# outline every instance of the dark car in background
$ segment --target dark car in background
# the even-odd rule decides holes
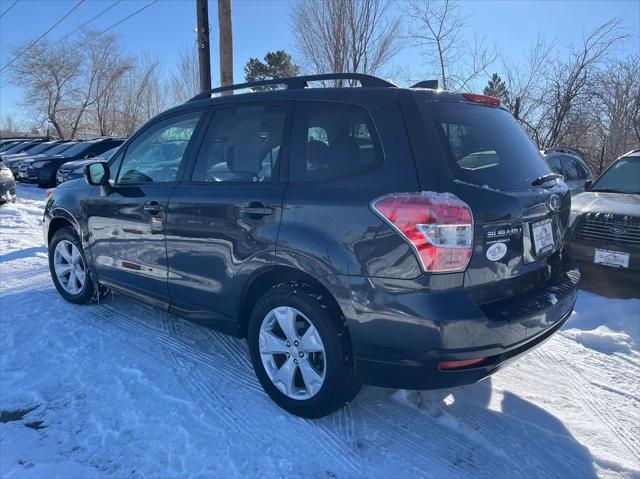
[[[45,140],[37,139],[39,140],[30,140],[21,142],[4,151],[0,155],[0,160],[4,160],[5,157],[13,154],[23,152],[27,152],[34,148]]]
[[[121,144],[125,140],[110,138],[102,138],[78,143],[58,155],[37,157],[31,160],[22,162],[19,166],[18,181],[35,182],[40,186],[45,187],[55,186],[58,168],[64,164],[73,161],[81,159],[92,158],[100,154]]]
[[[516,120],[492,97],[422,88],[402,88],[369,75],[337,74],[283,79],[224,87],[203,94],[154,118],[129,138],[108,163],[94,163],[86,167],[86,181],[67,181],[54,189],[46,204],[43,224],[52,280],[61,297],[76,304],[90,303],[110,288],[224,332],[247,338],[254,371],[269,396],[288,412],[306,417],[320,417],[340,408],[357,395],[361,384],[408,389],[444,388],[476,382],[545,341],[560,328],[572,313],[580,275],[564,247],[571,200],[568,187],[553,174]],[[309,83],[338,79],[360,82],[360,88],[308,88]],[[211,98],[215,93],[280,84],[288,88]]]
[[[571,235],[570,248],[575,258],[580,262],[581,268],[598,274],[609,273],[613,276],[628,280],[636,286],[636,290],[640,296],[640,150],[635,150],[622,156],[601,175],[586,192],[578,195],[572,199],[571,216]]]
[[[93,163],[100,162],[108,162],[113,155],[115,154],[119,147],[118,146],[99,155],[94,158],[90,158],[86,159],[68,162],[59,167],[56,178],[56,184],[60,184],[66,181],[79,178],[83,178],[85,167]]]
[[[591,170],[584,160],[575,152],[571,150],[563,148],[549,148],[541,152],[545,160],[554,172],[563,176],[564,181],[570,189],[572,195],[576,195],[585,190],[585,186],[593,179],[593,174]]]
[[[14,177],[10,169],[0,160],[0,204],[7,202],[15,202],[16,198],[16,185]]]
[[[23,162],[47,156],[58,155],[65,151],[78,142],[71,141],[60,141],[43,152],[37,153],[29,152],[25,155],[11,155],[5,162],[13,172],[14,176],[18,179],[19,165]]]
[[[3,155],[3,161],[8,164],[9,164],[15,161],[19,162],[21,158],[24,158],[28,156],[33,156],[39,154],[48,152],[56,146],[60,144],[62,140],[55,140],[51,141],[45,141],[38,144],[32,148],[22,151],[18,153],[7,154]]]

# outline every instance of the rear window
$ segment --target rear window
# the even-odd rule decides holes
[[[434,120],[445,153],[448,158],[454,178],[464,182],[494,189],[510,191],[531,188],[531,182],[540,176],[550,173],[550,169],[532,142],[511,114],[501,109],[453,102],[430,102],[428,105]]]

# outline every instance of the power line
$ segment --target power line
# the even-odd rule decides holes
[[[53,43],[53,44],[49,45],[50,48],[54,46],[63,41],[78,31],[82,28],[86,26],[113,8],[117,5],[123,1],[121,0],[117,0],[117,1],[87,21],[83,23],[69,33]]]
[[[83,3],[87,0],[79,0],[77,4],[70,10],[51,27],[37,39],[33,42],[24,50],[3,67],[0,70],[0,72],[4,71],[7,68],[17,60],[35,45],[39,41],[43,38],[55,28],[64,20]]]
[[[0,18],[1,18],[12,8],[17,4],[19,0],[15,0],[10,6],[1,13],[0,14]]]
[[[159,1],[160,0],[153,0],[152,2],[146,5],[125,17],[119,21],[96,35],[88,40],[88,42],[92,41],[96,39],[105,33],[111,30],[127,20],[131,18]]]

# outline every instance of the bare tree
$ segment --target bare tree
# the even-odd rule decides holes
[[[191,47],[186,47],[180,50],[178,63],[175,70],[170,74],[169,82],[170,96],[174,104],[179,104],[184,102],[198,93],[199,89],[199,74],[197,53],[197,49],[195,45]]]
[[[33,117],[41,123],[49,122],[55,130],[58,137],[66,138],[69,128],[68,112],[73,106],[74,97],[83,62],[82,53],[63,42],[50,48],[46,41],[41,41],[30,48],[18,61],[11,65],[10,73],[12,82],[24,90],[24,104],[27,109],[33,112]],[[24,48],[18,47],[13,50],[17,53],[23,52]]]
[[[484,38],[474,37],[473,42],[466,41],[465,36],[468,28],[467,19],[461,10],[458,3],[453,0],[410,0],[403,10],[410,22],[408,37],[424,48],[424,53],[427,59],[427,65],[437,71],[440,83],[443,88],[462,90],[468,87],[476,79],[481,76],[488,76],[487,69],[497,58],[495,48],[488,46]]]
[[[399,48],[398,44],[400,27],[399,19],[389,19],[390,0],[300,0],[294,4],[291,16],[297,48],[301,56],[306,62],[302,65],[316,73],[339,73],[344,72],[377,74],[397,52]]]

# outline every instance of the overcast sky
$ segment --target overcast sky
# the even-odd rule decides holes
[[[612,18],[621,18],[632,39],[617,53],[621,56],[640,52],[640,1],[527,1],[465,0],[460,4],[469,16],[469,36],[477,35],[496,45],[501,53],[517,60],[531,47],[539,33],[549,39],[557,39],[559,45],[578,43],[584,34]],[[124,47],[131,54],[149,52],[160,57],[166,72],[175,64],[179,50],[195,42],[195,0],[161,0],[112,30],[120,36]],[[235,81],[244,81],[243,66],[251,56],[262,58],[267,51],[284,49],[296,55],[289,19],[291,2],[287,0],[232,0]],[[20,0],[13,6],[14,0],[0,0],[0,14],[11,7],[0,19],[0,65],[4,65],[13,58],[12,48],[41,35],[76,4],[78,0]],[[87,0],[47,36],[52,40],[64,36],[115,2],[117,0]],[[408,44],[393,60],[389,71],[401,69],[410,72],[412,79],[429,76],[420,51]],[[111,26],[152,0],[123,0],[88,26],[101,30]],[[0,115],[19,115],[20,88],[8,84],[6,71],[0,74]],[[217,61],[217,2],[213,0],[209,3],[212,28],[213,83],[217,85],[219,77]],[[497,64],[495,70],[501,72]]]

